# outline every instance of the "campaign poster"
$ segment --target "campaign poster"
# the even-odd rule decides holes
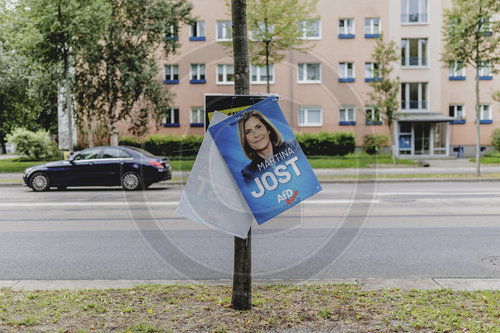
[[[275,97],[272,96],[210,127],[209,131],[256,220],[259,225],[292,207],[321,190],[321,186],[287,122]]]
[[[266,94],[258,95],[242,95],[222,94],[206,93],[205,96],[205,124],[210,124],[214,113],[216,111],[220,112],[226,115],[231,116],[271,96]]]

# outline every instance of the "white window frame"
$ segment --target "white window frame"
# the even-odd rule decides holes
[[[365,79],[372,79],[372,80],[376,79],[375,74],[375,68],[377,64],[378,63],[372,62],[365,62]]]
[[[492,76],[492,67],[491,62],[487,61],[481,61],[479,64],[479,76],[482,77],[487,77]]]
[[[465,65],[463,62],[455,61],[451,61],[449,65],[449,77],[465,77]]]
[[[171,124],[171,125],[180,123],[180,119],[178,119],[177,118],[177,122],[175,122],[175,114],[177,110],[177,114],[178,118],[180,118],[179,108],[177,107],[171,107],[173,108],[168,108],[165,112],[163,119],[163,124]],[[170,113],[170,118],[172,121],[167,123],[167,113]]]
[[[339,109],[339,122],[355,122],[356,120],[356,110],[354,106],[350,106],[344,105],[346,106],[341,106]],[[350,114],[352,116],[352,120],[350,116]]]
[[[382,117],[381,112],[376,113],[376,107],[372,106],[365,106],[365,110],[366,120],[368,122],[382,122]],[[379,115],[378,116],[378,117],[375,116]]]
[[[190,28],[190,37],[206,37],[205,22],[206,21],[198,21],[191,25]]]
[[[339,72],[339,78],[342,79],[354,79],[355,77],[355,66],[353,62],[341,62],[340,61],[338,70]]]
[[[429,0],[401,0],[401,24],[427,24],[429,20],[428,19],[429,15],[428,8],[428,4]],[[417,2],[418,12],[414,13],[410,12],[411,2]],[[410,21],[410,16],[417,14],[418,20],[416,21]]]
[[[402,98],[402,111],[406,111],[406,112],[410,111],[414,112],[415,111],[428,111],[429,103],[429,84],[426,82],[406,82],[401,84],[405,86],[405,99]],[[410,95],[410,85],[415,85],[416,83],[418,91],[417,108],[410,108],[411,104]],[[426,100],[423,100],[424,93],[427,98]],[[425,107],[423,106],[425,101]],[[403,89],[402,90],[403,93]]]
[[[339,35],[355,35],[355,23],[354,18],[340,18],[338,22],[338,31]],[[343,27],[341,27],[341,22],[345,23],[344,24]],[[350,22],[350,26],[349,24]]]
[[[491,104],[480,104],[480,121],[487,120],[492,120],[492,109]],[[484,114],[487,113],[487,118],[484,117]]]
[[[449,107],[449,116],[453,117],[456,120],[465,120],[465,105],[463,104],[450,104]]]
[[[427,38],[403,38],[401,41],[401,50],[404,54],[402,60],[402,68],[428,67],[429,61],[428,57],[429,51],[429,44]],[[411,59],[410,55],[411,51],[411,45],[414,44],[410,42],[417,39],[417,44],[418,62],[415,66],[411,64]],[[425,53],[423,50],[425,44]]]
[[[230,64],[219,64],[217,65],[216,76],[216,80],[217,84],[226,85],[230,85],[234,84],[234,65]],[[228,80],[228,75],[232,75],[232,80]],[[218,79],[222,74],[222,80]],[[232,74],[230,70],[229,72],[228,69],[232,69]]]
[[[216,23],[216,40],[219,41],[231,41],[232,39],[232,21],[230,20],[218,20]]]
[[[175,64],[168,64],[164,65],[164,77],[165,81],[172,81],[179,80],[179,65]],[[168,77],[169,75],[170,77],[170,78]]]
[[[322,68],[321,63],[299,63],[298,66],[298,83],[302,84],[321,83],[322,77]],[[309,66],[314,66],[312,65],[316,66],[317,64],[318,68],[319,78],[315,80],[312,79],[308,79],[308,70]]]
[[[250,67],[250,74],[251,84],[267,84],[266,66],[265,65],[261,66],[259,66],[252,64]],[[269,73],[271,78],[269,82],[270,84],[274,84],[274,66],[273,64],[269,64]],[[256,78],[254,81],[254,76],[256,76]],[[263,75],[264,79],[262,81],[262,77]]]
[[[322,108],[319,106],[303,106],[299,109],[298,114],[298,126],[301,127],[315,127],[322,126]],[[310,122],[309,119],[309,113],[313,113],[311,112],[319,112],[320,116],[320,121],[318,122]]]
[[[191,124],[195,123],[197,124],[204,123],[204,108],[202,107],[191,107],[190,110],[190,122]]]
[[[190,67],[190,80],[206,80],[206,73],[205,64],[191,64]]]
[[[302,34],[297,38],[301,39],[308,40],[320,40],[322,35],[321,32],[321,21],[320,19],[317,19],[313,20],[308,20],[300,21],[299,24],[299,32]]]
[[[365,34],[381,34],[382,30],[381,23],[381,19],[378,17],[366,17],[365,20]],[[378,23],[376,26],[375,22],[378,21]]]

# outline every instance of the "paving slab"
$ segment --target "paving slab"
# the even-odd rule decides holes
[[[366,290],[394,289],[410,290],[414,289],[425,290],[432,290],[439,289],[442,287],[433,280],[434,279],[428,278],[421,278],[399,279],[391,279],[369,278],[365,278],[363,279],[356,279],[357,283],[361,286],[361,289]]]
[[[461,291],[489,290],[500,290],[500,278],[479,279],[461,278],[436,278],[435,281],[443,288]]]

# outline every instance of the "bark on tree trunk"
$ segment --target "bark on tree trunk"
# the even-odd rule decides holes
[[[88,144],[90,148],[94,146],[93,141],[93,137],[92,120],[92,112],[89,110],[87,122],[88,130]]]
[[[68,55],[66,55],[64,60],[65,82],[66,107],[67,116],[68,120],[68,140],[69,150],[70,154],[73,153],[73,138],[72,113],[71,100],[70,83],[69,62]]]
[[[250,94],[249,73],[248,46],[247,35],[246,0],[231,0],[233,35],[233,49],[234,59],[235,81],[234,89],[235,95],[246,95]],[[249,230],[247,239],[242,239],[235,236],[234,243],[234,267],[233,278],[232,307],[237,310],[247,310],[251,308],[251,230]]]

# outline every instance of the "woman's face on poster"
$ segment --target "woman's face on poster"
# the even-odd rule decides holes
[[[246,120],[244,125],[244,129],[245,137],[246,141],[251,148],[256,151],[261,151],[267,148],[271,145],[270,138],[270,132],[261,120],[255,117],[251,117]]]

